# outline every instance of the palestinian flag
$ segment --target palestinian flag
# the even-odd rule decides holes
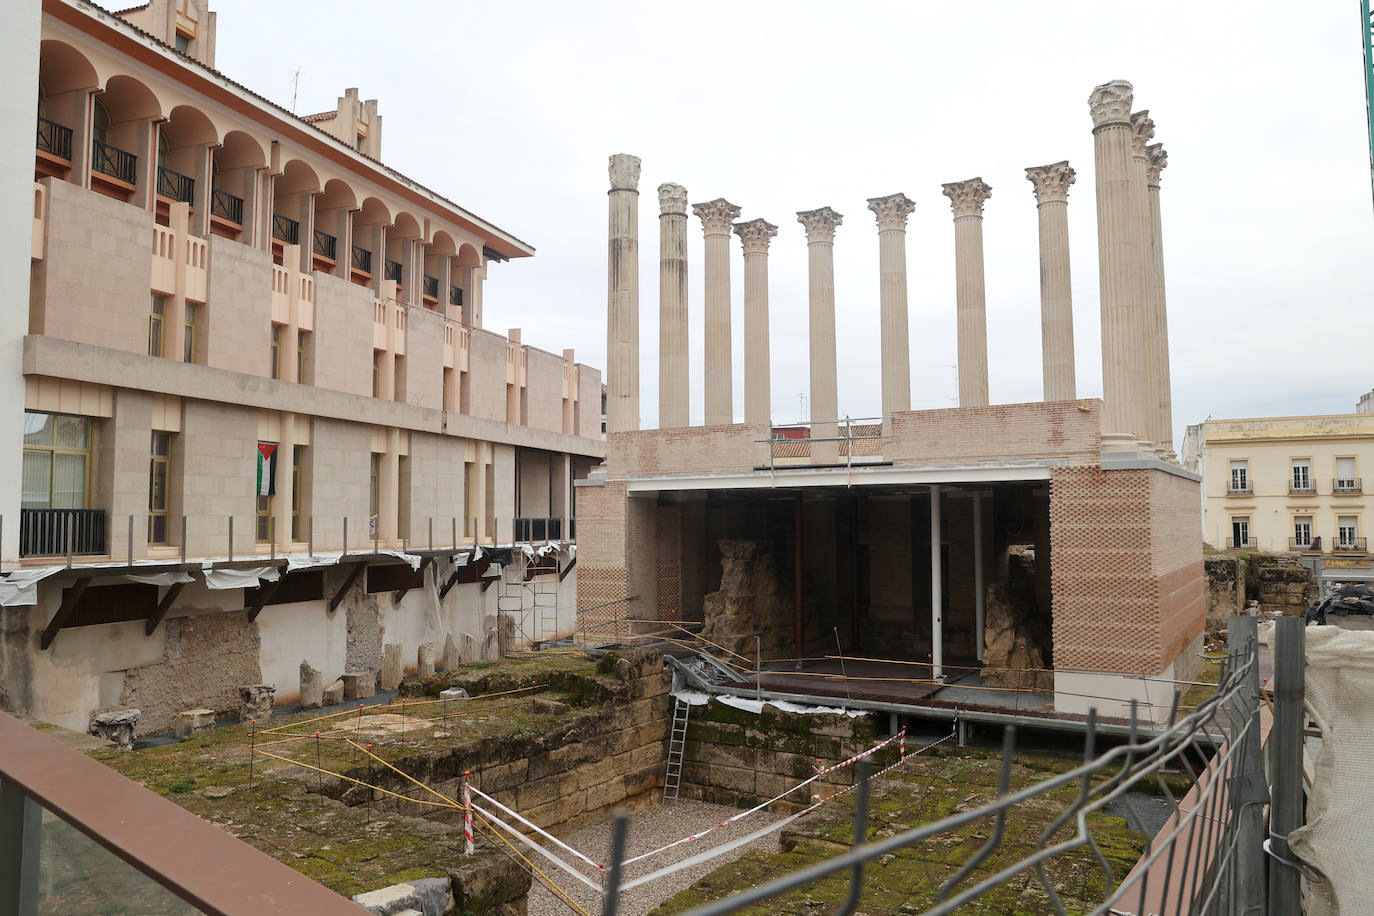
[[[275,482],[278,444],[259,441],[258,446],[257,475],[257,484],[256,495],[261,496],[270,496],[275,494]]]

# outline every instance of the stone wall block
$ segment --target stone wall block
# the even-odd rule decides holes
[[[240,721],[245,722],[252,720],[264,721],[270,719],[274,705],[275,685],[258,684],[240,686],[239,691],[241,703],[240,714]]]
[[[432,677],[435,673],[435,653],[433,643],[423,643],[418,647],[417,656],[418,677]]]
[[[300,664],[299,670],[300,686],[300,705],[302,709],[312,709],[319,708],[323,703],[324,686],[321,671],[313,666],[307,661],[303,660]]]
[[[382,665],[379,683],[382,690],[393,690],[397,688],[403,678],[402,643],[388,643],[383,646]]]

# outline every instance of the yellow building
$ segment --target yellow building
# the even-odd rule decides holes
[[[1358,413],[1331,415],[1211,420],[1188,428],[1183,451],[1184,463],[1204,476],[1203,517],[1204,539],[1215,548],[1297,552],[1306,555],[1321,577],[1328,581],[1372,578],[1366,526],[1374,523],[1374,515],[1369,514],[1362,475],[1365,468],[1374,468],[1374,414]]]

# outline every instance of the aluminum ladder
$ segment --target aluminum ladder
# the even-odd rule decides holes
[[[670,736],[663,795],[663,803],[678,801],[690,705],[675,696],[675,702]]]

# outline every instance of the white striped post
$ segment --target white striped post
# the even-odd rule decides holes
[[[475,849],[473,829],[473,813],[471,793],[471,787],[468,779],[471,771],[465,771],[463,785],[464,831],[465,855],[470,856],[474,855]]]

